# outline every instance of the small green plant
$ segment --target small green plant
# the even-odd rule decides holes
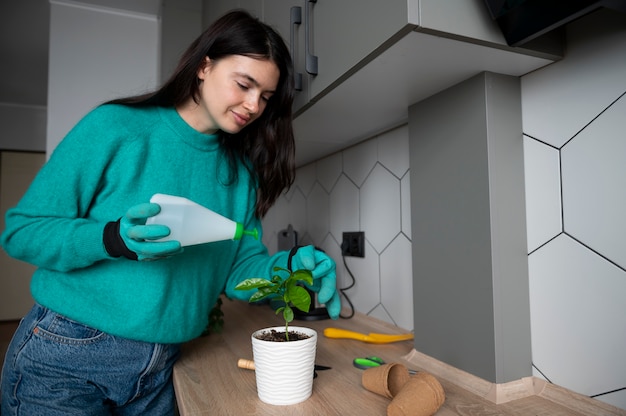
[[[282,300],[285,304],[276,310],[277,315],[282,312],[283,317],[285,321],[285,336],[287,341],[289,341],[289,323],[293,321],[294,317],[294,307],[304,312],[308,312],[311,304],[311,297],[307,290],[302,286],[298,285],[299,281],[311,285],[313,281],[312,271],[304,269],[293,271],[280,267],[273,267],[275,273],[270,280],[259,278],[249,278],[239,283],[235,288],[237,290],[244,290],[259,289],[250,297],[249,302],[256,302],[269,297],[278,298]],[[281,273],[287,276],[282,278]]]

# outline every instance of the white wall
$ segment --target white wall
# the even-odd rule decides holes
[[[51,5],[48,98],[47,149],[48,155],[79,119],[95,106],[109,99],[140,93],[155,87],[159,79],[160,36],[159,19],[157,14],[89,5],[73,2],[53,1]]]
[[[522,77],[523,124],[524,134],[532,345],[535,375],[578,392],[626,409],[626,281],[626,167],[626,15],[602,12],[582,19],[568,27],[567,54],[562,61]],[[276,250],[276,233],[291,223],[302,236],[301,242],[319,245],[338,261],[339,286],[344,287],[349,279],[340,254],[341,231],[363,230],[366,237],[366,255],[364,259],[349,257],[345,260],[357,279],[355,287],[346,292],[358,310],[408,329],[413,328],[411,288],[411,240],[408,191],[408,133],[406,127],[402,127],[298,169],[296,184],[272,209],[264,221],[264,240],[271,250]]]
[[[564,60],[522,78],[523,121],[525,156],[532,341],[534,374],[581,393],[592,396],[626,387],[626,248],[626,58],[626,14],[597,13],[570,25],[567,31],[568,52]],[[626,410],[626,389],[596,397]]]

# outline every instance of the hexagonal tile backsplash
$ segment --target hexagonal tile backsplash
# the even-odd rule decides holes
[[[522,95],[533,368],[534,375],[626,410],[626,188],[626,18],[597,12],[568,26],[567,56],[561,61],[522,77]],[[340,245],[343,231],[366,231],[366,258],[346,257],[345,263],[356,279],[355,286],[346,292],[356,310],[408,329],[413,329],[411,239],[409,184],[408,127],[401,126],[315,163],[299,168],[295,185],[276,205],[264,220],[264,240],[271,252],[276,250],[277,232],[291,224],[300,234],[300,244],[316,244],[337,260],[338,287],[347,287],[352,280],[341,258]]]
[[[407,329],[412,329],[413,325],[411,252],[410,247],[410,210],[408,190],[408,126],[402,126],[352,148],[328,157],[298,170],[296,181],[290,192],[280,199],[264,220],[264,240],[271,252],[276,249],[278,232],[291,224],[299,233],[299,243],[304,244],[315,244],[330,253],[336,253],[339,287],[347,287],[352,281],[348,271],[352,272],[356,284],[346,293],[357,311],[369,314]],[[366,237],[365,258],[347,257],[344,263],[339,252],[343,231],[364,231]],[[383,278],[390,284],[381,285]]]

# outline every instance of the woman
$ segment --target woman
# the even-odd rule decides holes
[[[2,415],[65,415],[70,414],[171,415],[175,410],[171,373],[179,352],[179,344],[199,336],[206,327],[209,312],[221,293],[233,298],[247,299],[250,293],[233,290],[237,283],[249,277],[271,277],[273,266],[287,266],[290,254],[282,251],[270,257],[261,242],[251,238],[184,247],[177,241],[155,241],[171,232],[165,225],[146,225],[146,219],[159,213],[159,205],[147,202],[155,192],[186,197],[250,228],[262,229],[260,220],[282,192],[292,184],[294,175],[294,142],[291,117],[293,95],[291,59],[282,38],[268,26],[242,11],[234,11],[219,19],[188,48],[171,78],[160,89],[145,95],[115,100],[95,108],[70,131],[43,167],[20,202],[8,212],[1,243],[9,255],[38,266],[32,278],[31,291],[36,303],[21,323],[9,347],[2,375]],[[299,248],[292,257],[292,267],[312,269],[319,298],[334,319],[339,315],[340,303],[335,287],[335,262],[310,246]]]

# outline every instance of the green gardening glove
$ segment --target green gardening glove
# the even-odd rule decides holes
[[[153,241],[170,235],[170,230],[168,226],[155,224],[146,225],[147,219],[158,214],[161,208],[157,203],[143,203],[130,208],[125,215],[116,221],[108,223],[104,228],[103,242],[108,253],[113,257],[125,257],[132,260],[155,260],[183,252],[180,242],[175,240],[165,241]]]
[[[292,249],[288,262],[288,267],[293,271],[304,269],[312,271],[313,285],[308,288],[317,293],[317,298],[319,302],[325,304],[329,316],[333,319],[338,319],[341,309],[341,301],[336,286],[336,265],[333,259],[323,252],[311,245]]]

